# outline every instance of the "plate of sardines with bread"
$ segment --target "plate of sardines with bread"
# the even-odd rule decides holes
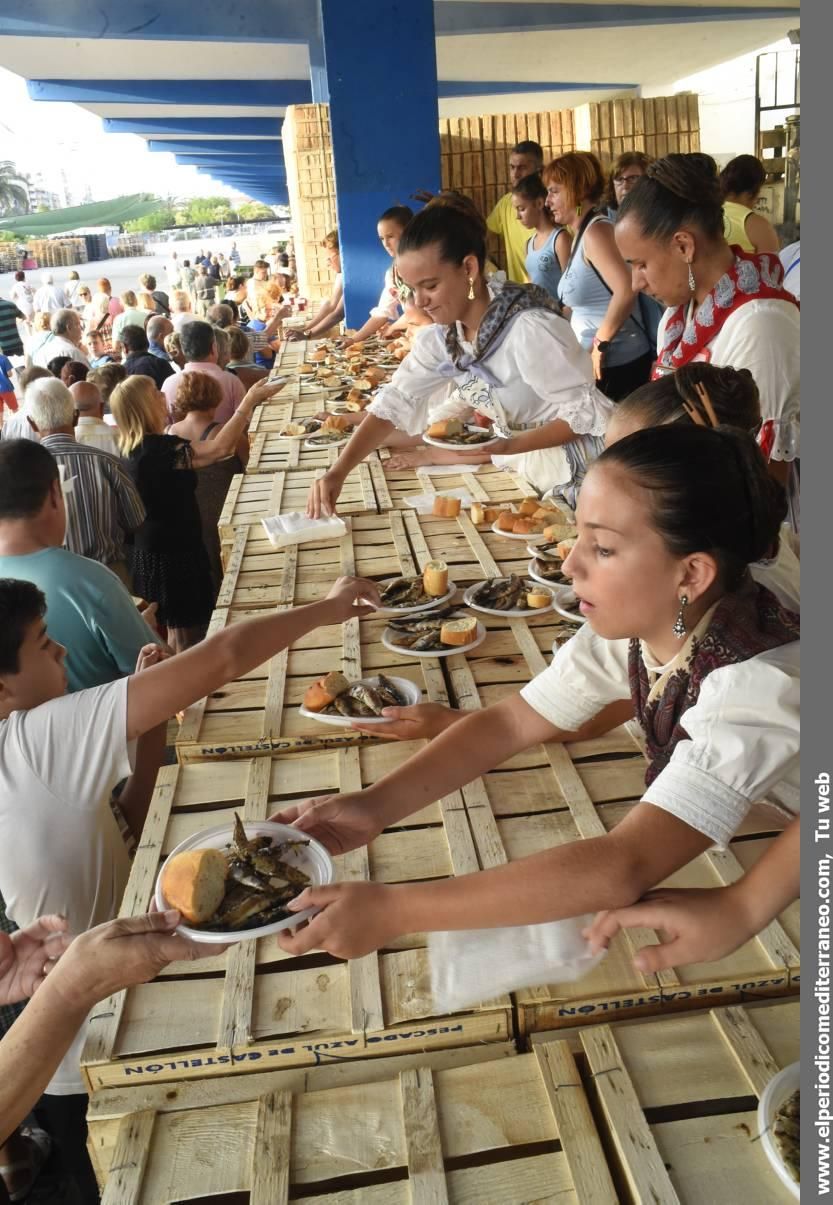
[[[155,904],[160,911],[175,907],[183,917],[177,931],[194,941],[222,945],[268,936],[311,918],[319,910],[315,907],[292,913],[287,906],[308,887],[325,886],[334,880],[334,867],[330,855],[319,842],[293,827],[269,821],[244,822],[236,812],[233,821],[194,834],[177,845],[165,862],[156,881]]]
[[[419,686],[407,679],[379,674],[362,678],[352,683],[341,671],[332,671],[307,688],[299,713],[305,718],[336,726],[349,726],[358,720],[363,724],[375,724],[387,722],[387,718],[382,713],[385,708],[411,706],[420,702],[421,692]]]

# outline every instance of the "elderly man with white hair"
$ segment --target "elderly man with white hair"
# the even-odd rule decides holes
[[[65,478],[73,481],[73,487],[67,501],[67,523],[66,546],[75,553],[100,562],[113,570],[129,588],[130,580],[125,557],[125,536],[139,528],[147,514],[136,487],[118,458],[98,448],[78,442],[74,437],[75,403],[69,389],[56,378],[35,380],[26,390],[24,400],[26,414],[33,429],[64,471]]]
[[[45,367],[56,357],[67,356],[71,359],[78,361],[89,367],[89,360],[82,343],[83,329],[81,316],[74,309],[62,308],[53,312],[51,320],[51,333],[37,348],[31,355],[32,365]]]
[[[78,443],[102,449],[119,458],[120,454],[117,429],[104,421],[104,401],[97,385],[89,380],[73,384],[70,389],[76,412],[75,437]]]
[[[54,284],[54,279],[52,273],[44,272],[41,277],[41,286],[35,293],[33,301],[34,312],[42,312],[53,313],[66,307],[68,303],[64,290]]]

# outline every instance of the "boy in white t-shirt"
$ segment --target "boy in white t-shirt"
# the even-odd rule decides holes
[[[21,929],[46,913],[65,915],[71,931],[79,933],[116,915],[129,872],[128,856],[108,802],[114,785],[131,773],[135,739],[181,710],[258,666],[311,630],[370,612],[370,608],[354,605],[361,599],[379,602],[375,584],[355,577],[337,580],[324,600],[231,627],[172,659],[155,644],[143,648],[134,676],[67,695],[66,649],[49,638],[44,596],[31,582],[0,578],[0,887],[9,915]],[[87,1102],[78,1062],[84,1037],[83,1029],[47,1088],[38,1110],[61,1150],[67,1172],[76,1178],[84,1200],[97,1200],[95,1180],[85,1151]]]

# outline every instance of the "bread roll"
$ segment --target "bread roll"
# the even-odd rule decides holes
[[[459,498],[438,495],[433,499],[432,514],[437,517],[454,518],[459,515],[461,507],[461,502]]]
[[[533,533],[534,528],[534,523],[531,518],[524,516],[514,516],[514,521],[511,529],[512,533],[520,535]]]
[[[410,348],[406,347],[399,347],[394,349],[393,354],[396,359],[401,362],[408,356]]]
[[[426,594],[433,598],[442,598],[448,591],[448,567],[446,563],[440,560],[435,560],[427,563],[423,572],[423,587]]]
[[[430,425],[426,433],[432,438],[443,439],[447,439],[455,435],[461,434],[464,428],[463,423],[458,419],[453,418],[436,422]]]
[[[299,374],[313,374],[317,372],[317,364],[305,362],[300,365],[299,370]]]
[[[223,853],[219,849],[203,848],[183,852],[170,859],[164,870],[162,882],[162,889],[168,906],[179,910],[185,920],[193,924],[202,924],[211,919],[224,897],[228,863]]]
[[[328,352],[326,348],[321,347],[314,350],[309,357],[311,362],[321,362],[327,359],[328,355]]]
[[[477,637],[477,621],[473,616],[461,619],[450,620],[442,624],[440,636],[441,642],[446,645],[453,646],[462,646],[472,643]]]
[[[547,541],[556,543],[561,540],[568,539],[575,537],[577,533],[575,528],[569,525],[562,523],[554,523],[544,528],[543,533]]]
[[[502,513],[504,513],[505,508],[498,506],[487,506],[483,508],[483,521],[491,525],[497,521]]]
[[[538,519],[545,519],[548,523],[552,522],[556,513],[555,508],[542,504],[532,517]]]
[[[569,554],[577,543],[577,537],[561,540],[557,545],[555,550],[557,556],[563,560],[566,559]]]
[[[349,419],[344,415],[330,415],[324,422],[322,426],[322,431],[342,431],[346,429],[351,425]]]
[[[532,517],[540,507],[540,501],[536,498],[529,497],[523,499],[519,505],[518,511],[519,515]]]
[[[354,380],[354,386],[351,392],[358,393],[371,391],[374,383],[373,383],[366,374],[365,376]]]
[[[547,607],[552,603],[552,592],[544,586],[536,585],[527,590],[526,601],[529,608],[534,609],[539,609]]]
[[[380,385],[386,378],[387,374],[384,368],[377,366],[371,366],[366,371],[365,376],[372,385]]]
[[[323,710],[333,702],[336,697],[348,689],[350,684],[344,675],[339,671],[333,671],[317,681],[306,690],[303,701],[304,706],[308,711],[318,712]]]
[[[495,522],[496,527],[501,531],[508,532],[512,532],[517,516],[512,512],[507,510],[500,512]]]
[[[486,516],[486,511],[481,503],[473,503],[470,510],[470,517],[473,524],[477,526],[483,524],[487,521]]]

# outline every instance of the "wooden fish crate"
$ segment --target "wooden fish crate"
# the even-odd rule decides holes
[[[304,447],[304,440],[283,438],[277,433],[287,420],[267,419],[262,420],[266,425],[265,429],[255,429],[251,434],[249,460],[246,469],[247,474],[269,473],[284,469],[304,468],[326,470],[337,458],[344,444],[311,448]]]
[[[508,160],[511,149],[519,142],[531,139],[541,144],[545,162],[575,148],[574,110],[530,113],[511,113],[441,119],[439,123],[443,188],[460,190],[473,199],[485,217],[508,188]]]
[[[191,1105],[158,1089],[132,1090],[142,1106],[106,1119],[98,1111],[98,1095],[91,1103],[91,1144],[103,1180],[111,1166],[103,1198],[104,1205],[158,1205],[234,1192],[248,1192],[252,1205],[323,1201],[352,1205],[403,1205],[456,1202],[514,1205],[557,1200],[565,1205],[615,1205],[617,1196],[576,1062],[566,1043],[555,1041],[530,1053],[483,1059],[485,1051],[468,1050],[435,1056],[318,1068],[304,1073],[278,1072],[204,1084],[198,1094],[187,1087],[181,1092]]]
[[[700,150],[699,97],[695,94],[690,93],[664,97],[647,98],[627,97],[588,105],[590,121],[590,148],[608,168],[618,156],[627,151],[641,151],[659,159],[669,153],[690,153]]]
[[[512,1034],[512,1007],[508,996],[449,1015],[437,1015],[433,1004],[424,937],[412,934],[383,951],[345,963],[317,952],[297,959],[284,955],[272,937],[236,944],[227,953],[195,963],[172,964],[158,980],[115,995],[94,1009],[82,1062],[90,1088],[230,1075],[351,1058],[365,1058],[507,1040]],[[122,904],[121,915],[140,915],[148,909],[161,859],[186,836],[231,819],[235,809],[250,820],[264,819],[292,801],[323,791],[358,790],[376,781],[418,745],[399,747],[385,744],[322,749],[312,753],[162,768]],[[454,792],[380,835],[371,845],[336,858],[336,879],[387,882],[437,879],[476,871],[478,862],[460,794]]]
[[[471,466],[474,471],[451,474],[440,470],[446,466],[423,466],[418,469],[390,470],[386,464],[395,453],[388,449],[379,449],[378,464],[371,464],[380,510],[409,509],[406,497],[430,494],[441,494],[450,490],[465,489],[473,501],[499,505],[520,501],[523,497],[534,496],[536,492],[527,480],[520,474],[497,468],[493,465]]]
[[[436,658],[419,659],[387,651],[380,642],[385,620],[351,619],[346,624],[315,629],[267,663],[186,710],[176,742],[177,757],[182,761],[265,754],[274,750],[367,740],[353,729],[329,727],[300,716],[297,710],[307,686],[328,671],[341,668],[351,680],[380,671],[411,679],[423,688],[430,699],[445,699],[445,682]],[[262,607],[288,608],[321,599],[338,576],[345,573],[378,578],[417,574],[422,563],[410,544],[401,512],[383,516],[356,516],[348,520],[348,533],[339,541],[294,546],[278,552],[264,538],[262,554],[245,529],[239,531],[209,630],[212,634],[230,624],[262,614]]]
[[[293,216],[295,254],[300,293],[310,300],[327,297],[331,291],[332,274],[327,263],[327,252],[321,244],[324,237],[336,224],[336,195],[334,178],[329,105],[289,105],[282,127],[283,148],[287,174],[287,184]]]
[[[579,1035],[586,1060],[582,1077],[593,1083],[597,1104],[593,1111],[613,1170],[634,1205],[716,1205],[751,1201],[758,1205],[787,1205],[793,1198],[778,1179],[759,1140],[757,1106],[765,1085],[779,1070],[799,1059],[799,1003],[791,1001],[751,1007],[733,1006],[639,1024],[619,1024],[590,1027]]]

